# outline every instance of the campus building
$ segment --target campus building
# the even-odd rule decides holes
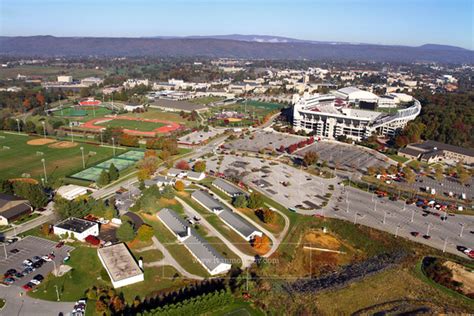
[[[90,235],[95,236],[99,236],[99,224],[95,222],[82,219],[78,218],[70,217],[57,224],[53,226],[53,230],[54,234],[59,236],[63,236],[67,234],[68,236],[72,235],[78,240],[83,241]]]
[[[113,287],[117,288],[140,282],[144,281],[144,274],[128,249],[123,242],[106,247],[100,248],[98,250],[98,256],[102,264],[106,270],[111,280]]]
[[[17,219],[23,216],[32,212],[32,208],[28,200],[4,193],[0,193],[0,225],[4,226],[8,225]]]
[[[190,252],[197,261],[208,271],[210,275],[215,275],[224,273],[231,269],[231,264],[226,262],[226,260],[210,245],[201,237],[181,218],[172,210],[164,208],[158,212],[157,216],[161,221],[177,238]]]
[[[408,122],[414,119],[420,114],[421,106],[417,100],[409,107],[398,109],[391,114],[357,108],[352,102],[356,96],[347,93],[345,99],[342,99],[333,94],[327,94],[323,95],[317,94],[310,95],[305,93],[303,96],[294,95],[293,100],[294,105],[293,112],[293,126],[296,131],[303,130],[308,133],[312,133],[320,138],[335,139],[340,136],[344,136],[357,141],[367,138],[373,133],[385,136],[394,136],[396,132],[404,128]],[[357,99],[357,103],[364,102],[369,102],[370,98],[366,95],[365,100]],[[362,98],[364,95],[357,95],[357,98]]]
[[[418,144],[409,144],[404,148],[399,150],[399,155],[409,159],[417,159],[428,163],[439,162],[462,162],[468,165],[474,165],[474,150],[472,149],[460,147],[430,140],[429,140]]]

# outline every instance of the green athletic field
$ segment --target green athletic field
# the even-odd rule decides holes
[[[59,149],[51,148],[46,145],[33,146],[27,144],[27,141],[36,138],[20,135],[0,132],[0,178],[13,178],[20,177],[25,173],[30,174],[32,178],[40,179],[43,175],[43,165],[40,159],[45,158],[48,180],[61,178],[82,170],[82,159],[80,147],[84,148],[86,167],[95,165],[97,162],[105,160],[113,156],[113,149],[84,143],[79,143],[76,147]],[[117,154],[121,154],[121,149],[117,149]]]
[[[53,115],[57,117],[82,117],[84,116],[89,120],[95,117],[103,117],[104,116],[112,113],[112,111],[107,108],[103,107],[98,107],[97,105],[93,111],[93,107],[82,107],[76,106],[78,107],[68,107],[61,110],[53,111]],[[94,115],[95,112],[95,116]]]
[[[162,123],[148,122],[128,120],[114,119],[113,120],[97,124],[95,125],[97,125],[114,128],[120,128],[132,130],[147,131],[152,131],[157,128],[158,128],[166,125]]]

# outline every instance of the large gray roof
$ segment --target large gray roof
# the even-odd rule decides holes
[[[224,258],[211,246],[191,228],[191,235],[182,242],[206,267],[210,272],[221,264],[226,262]],[[177,213],[172,210],[165,208],[158,212],[157,216],[177,235],[183,236],[186,232],[187,224]]]
[[[231,184],[222,179],[218,178],[214,180],[212,184],[217,187],[226,192],[230,195],[239,195],[244,193],[242,190]]]
[[[242,235],[248,238],[255,232],[259,232],[259,230],[238,214],[234,212],[227,206],[211,196],[208,192],[197,190],[192,193],[192,197],[197,200],[211,210],[215,208],[220,208],[224,210],[217,215],[229,225],[236,230]]]

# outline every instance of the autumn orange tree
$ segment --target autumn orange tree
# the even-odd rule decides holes
[[[175,189],[178,191],[184,191],[185,187],[184,183],[183,182],[178,180],[179,181],[176,181],[175,185]]]
[[[183,160],[181,160],[176,163],[176,168],[183,170],[190,170],[190,168],[189,164],[185,161]]]
[[[263,237],[257,236],[256,235],[252,241],[252,246],[253,248],[261,250],[266,248],[270,243],[270,242],[269,238],[265,235],[261,236]]]

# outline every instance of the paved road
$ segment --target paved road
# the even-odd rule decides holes
[[[198,212],[195,210],[188,204],[180,198],[176,197],[177,200],[183,205],[184,209],[188,216],[192,217],[196,216],[201,219],[199,223],[211,231],[212,234],[222,240],[229,249],[237,255],[240,259],[242,264],[242,268],[246,268],[250,266],[255,260],[254,256],[248,255],[244,253],[239,249],[230,241],[225,237],[212,225]]]
[[[42,216],[36,218],[23,224],[19,225],[14,225],[14,229],[11,229],[1,234],[8,238],[8,237],[12,237],[32,229],[47,222],[54,222],[57,217],[53,210],[54,206],[54,202],[50,202],[47,206],[45,211],[42,212]]]
[[[170,265],[174,267],[180,274],[190,279],[201,280],[205,279],[203,277],[192,274],[185,270],[174,258],[162,243],[160,243],[156,236],[152,236],[152,240],[157,249],[162,252],[164,258],[162,261],[164,266],[165,265]]]
[[[423,210],[413,205],[407,205],[402,201],[391,201],[386,198],[378,198],[373,194],[357,189],[349,187],[340,190],[341,194],[335,202],[335,207],[329,207],[315,212],[325,216],[346,220],[371,227],[404,237],[417,242],[422,243],[443,250],[443,247],[448,252],[464,257],[466,256],[456,249],[457,246],[474,247],[474,217],[465,215],[448,216],[446,221],[442,221],[440,217],[435,216],[431,214],[424,216]],[[420,235],[416,238],[410,234],[417,231]],[[431,239],[424,239],[421,235],[430,235]]]
[[[6,304],[4,308],[0,313],[0,315],[10,316],[11,315],[20,315],[29,316],[33,315],[38,316],[54,316],[60,313],[66,315],[73,310],[75,302],[57,302],[40,300],[31,298],[24,294],[22,296],[23,291],[17,286],[12,286],[8,287],[0,287],[0,297],[6,299]]]

